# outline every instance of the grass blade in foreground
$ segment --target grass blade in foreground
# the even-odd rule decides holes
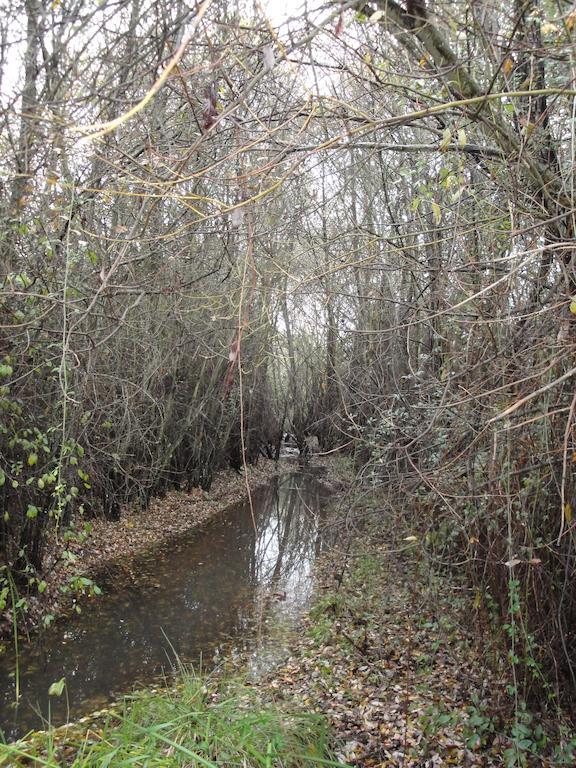
[[[0,747],[0,766],[25,764],[54,768],[65,765],[75,768],[96,768],[138,766],[170,768],[197,766],[201,768],[218,768],[237,765],[243,768],[300,768],[306,766],[338,766],[342,765],[331,759],[326,722],[320,715],[285,711],[261,700],[256,691],[240,682],[198,677],[184,672],[181,684],[174,688],[152,693],[146,692],[136,694],[125,702],[123,714],[111,714],[101,729],[81,732],[71,737],[69,731],[64,731],[61,739],[48,735],[33,746],[21,742]]]

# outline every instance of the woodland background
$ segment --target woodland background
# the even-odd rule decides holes
[[[574,491],[576,266],[574,243],[576,10],[568,2],[336,2],[292,11],[243,3],[148,0],[5,0],[0,25],[0,411],[0,608],[25,611],[27,595],[42,591],[45,545],[57,531],[77,531],[91,515],[117,517],[125,503],[142,504],[172,487],[209,487],[214,471],[228,463],[239,469],[263,453],[274,455],[283,431],[293,431],[301,445],[314,434],[325,452],[338,448],[353,455],[360,484],[385,489],[388,504],[375,514],[401,517],[415,532],[425,555],[440,569],[457,569],[475,588],[471,611],[504,627],[518,695],[570,700],[576,692]]]

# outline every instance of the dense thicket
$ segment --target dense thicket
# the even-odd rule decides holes
[[[208,1],[196,6],[132,0],[100,4],[63,0],[47,9],[36,0],[17,2],[1,22],[3,102],[1,229],[2,293],[2,556],[15,574],[40,574],[47,529],[72,521],[81,505],[113,516],[128,499],[145,499],[170,483],[208,484],[215,467],[255,459],[260,444],[272,444],[286,422],[302,442],[306,432],[317,434],[323,447],[353,451],[361,482],[387,488],[390,514],[396,514],[435,564],[463,569],[475,589],[470,609],[501,617],[510,641],[509,663],[527,690],[544,681],[558,692],[576,690],[574,563],[574,319],[576,284],[574,248],[574,38],[576,15],[567,4],[543,2],[337,3],[284,22],[245,7]]]
[[[242,58],[226,71],[230,91],[241,87],[242,59],[250,56],[252,32],[223,22],[208,36],[208,26],[151,105],[90,144],[79,142],[84,126],[113,120],[142,99],[171,56],[194,12],[177,3],[55,4],[48,12],[43,4],[30,2],[5,19],[3,58],[6,82],[2,162],[9,181],[3,189],[2,254],[2,489],[4,515],[0,523],[2,554],[17,576],[41,571],[46,528],[72,521],[79,507],[116,516],[122,504],[181,484],[209,486],[213,471],[227,462],[240,469],[243,442],[247,461],[255,460],[261,442],[270,442],[278,429],[270,403],[276,396],[267,369],[277,303],[269,288],[277,278],[273,270],[257,269],[254,241],[265,225],[248,222],[240,204],[252,193],[251,170],[258,160],[243,151],[250,130],[275,109],[264,94],[252,94],[252,115],[210,133],[219,85],[213,72],[230,44]],[[239,388],[236,370],[241,339],[243,388]],[[26,63],[23,73],[11,64],[18,57]]]

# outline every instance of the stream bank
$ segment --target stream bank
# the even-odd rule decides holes
[[[325,526],[332,531],[324,540],[333,542],[317,561],[315,599],[295,638],[291,653],[267,675],[253,683],[265,699],[279,707],[295,707],[324,716],[329,727],[334,757],[346,765],[364,768],[433,768],[441,766],[496,768],[547,768],[576,765],[576,727],[552,699],[546,710],[527,704],[518,688],[515,696],[513,670],[505,637],[496,618],[483,610],[463,576],[426,557],[425,542],[370,484],[359,484],[338,495],[329,506]]]
[[[320,530],[322,486],[317,477],[323,468],[313,468],[303,471],[293,467],[252,493],[252,505],[246,501],[226,508],[206,526],[156,543],[155,548],[130,559],[130,576],[120,590],[118,579],[80,615],[61,622],[0,660],[0,730],[8,740],[24,736],[29,730],[57,725],[104,706],[137,687],[150,685],[161,675],[170,675],[183,664],[212,668],[232,645],[241,650],[268,636],[269,626],[295,623],[304,610],[312,590],[312,567],[323,546]],[[272,663],[270,654],[260,662]]]

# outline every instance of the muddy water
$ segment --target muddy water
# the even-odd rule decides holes
[[[0,658],[0,728],[6,739],[16,738],[33,728],[45,727],[48,719],[56,725],[105,705],[118,694],[150,681],[173,667],[176,658],[210,667],[223,645],[229,647],[231,641],[246,648],[266,625],[293,619],[302,611],[311,591],[311,566],[321,547],[318,526],[320,503],[319,484],[311,474],[297,472],[282,476],[254,495],[255,525],[247,503],[231,509],[205,530],[182,540],[135,564],[139,582],[119,594],[104,594],[72,621],[57,626],[34,644],[21,649],[19,664],[20,701],[15,706],[16,676],[14,658]],[[66,689],[62,697],[48,697],[49,685],[65,677]]]

